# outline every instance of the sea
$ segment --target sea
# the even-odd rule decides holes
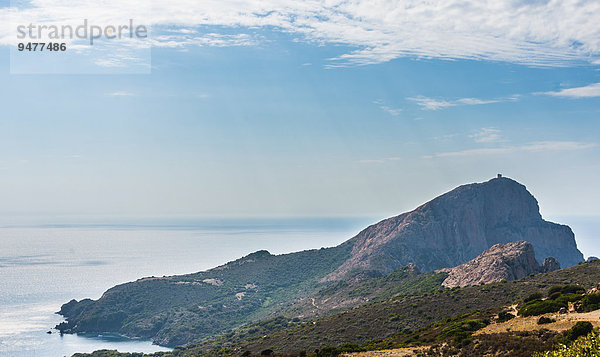
[[[316,218],[288,219],[282,218],[254,219],[154,219],[66,223],[22,224],[0,224],[0,357],[53,357],[70,356],[78,352],[90,352],[101,349],[117,350],[121,352],[153,352],[170,350],[146,340],[129,339],[118,335],[60,335],[53,327],[62,321],[62,317],[56,314],[62,304],[74,299],[92,298],[97,299],[110,287],[144,277],[191,273],[209,269],[263,248],[275,255],[308,249],[334,246],[352,237],[367,225],[377,220],[372,218]]]

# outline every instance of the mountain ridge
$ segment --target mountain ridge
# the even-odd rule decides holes
[[[537,261],[542,261],[547,257],[555,257],[563,267],[569,267],[583,261],[583,256],[577,248],[573,232],[568,226],[542,220],[537,200],[529,193],[524,185],[505,177],[497,177],[486,182],[462,185],[418,207],[412,211],[386,219],[368,227],[345,243],[352,245],[351,258],[323,280],[330,281],[342,279],[351,272],[357,270],[371,270],[382,274],[386,274],[412,262],[423,272],[460,265],[476,257],[485,250],[496,244],[514,241],[528,241],[535,247]]]
[[[62,307],[60,313],[68,320],[56,327],[64,332],[84,332],[93,333],[116,332],[131,337],[151,338],[158,344],[170,346],[185,344],[198,339],[207,338],[231,329],[272,316],[292,306],[302,307],[298,302],[331,285],[346,279],[366,279],[386,275],[410,264],[418,271],[427,272],[440,268],[457,266],[474,258],[494,244],[525,240],[532,242],[540,261],[549,256],[555,256],[565,268],[584,260],[583,256],[577,249],[573,233],[569,227],[544,221],[540,215],[538,203],[523,185],[506,178],[498,178],[482,183],[463,185],[420,206],[414,210],[369,226],[354,237],[335,247],[278,255],[262,250],[210,270],[186,275],[158,278],[146,278],[116,286],[110,289],[98,300],[71,301]],[[296,313],[300,316],[304,313],[301,307]],[[365,303],[359,299],[356,304]]]

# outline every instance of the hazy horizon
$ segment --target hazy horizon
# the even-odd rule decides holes
[[[600,10],[591,0],[571,7],[558,2],[514,2],[492,5],[465,6],[461,1],[369,5],[363,1],[334,5],[320,1],[303,4],[251,0],[189,3],[109,0],[101,6],[78,0],[59,8],[54,1],[0,1],[0,52],[0,65],[11,70],[0,73],[0,108],[0,222],[39,219],[58,224],[65,219],[135,218],[236,217],[390,217],[410,210],[462,184],[487,181],[500,173],[525,185],[538,201],[543,217],[600,217],[600,120],[600,28],[592,19]],[[130,22],[152,28],[146,42],[97,40],[94,46],[78,40],[65,40],[68,50],[49,57],[17,50],[11,26],[46,23],[74,26],[84,23],[120,24],[127,15]]]
[[[239,227],[244,231],[253,230],[257,232],[264,228],[272,229],[278,227],[289,232],[297,229],[306,230],[308,226],[315,230],[322,229],[344,230],[355,233],[347,235],[341,242],[339,236],[323,236],[321,242],[312,248],[333,246],[351,238],[365,228],[382,220],[396,215],[376,217],[342,216],[285,217],[279,216],[217,217],[151,217],[95,216],[53,216],[19,217],[12,220],[8,217],[1,217],[0,222],[0,229],[13,228],[54,228],[136,230],[153,230],[158,231],[179,230],[212,229],[216,231],[227,230],[234,230]],[[545,220],[560,224],[568,225],[574,232],[578,247],[586,259],[591,256],[600,256],[600,248],[597,244],[598,232],[600,228],[600,216],[542,216]],[[262,249],[268,250],[273,247],[266,246]]]

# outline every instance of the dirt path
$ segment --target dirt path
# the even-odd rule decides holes
[[[525,317],[517,317],[503,323],[494,323],[476,332],[474,335],[500,333],[510,331],[530,331],[544,329],[542,328],[557,331],[564,331],[569,329],[579,321],[589,321],[596,327],[600,327],[600,309],[592,312],[584,313],[552,314],[545,314],[544,316],[556,319],[556,322],[548,324],[538,325],[537,322],[540,316]],[[350,353],[342,354],[339,356],[352,357],[411,357],[416,356],[416,353],[425,348],[402,348],[398,349],[375,351]],[[514,313],[516,313],[516,305],[511,307]]]
[[[411,357],[416,356],[416,352],[423,350],[425,348],[403,348],[399,349],[385,350],[377,351],[361,352],[341,354],[340,356],[351,357]]]
[[[517,317],[503,323],[496,324],[492,324],[476,332],[475,335],[497,333],[511,331],[527,331],[538,330],[543,328],[551,330],[560,331],[568,330],[579,321],[589,321],[596,327],[600,327],[600,309],[592,312],[584,313],[554,314],[545,314],[544,316],[556,319],[556,322],[542,325],[538,325],[537,322],[540,316],[522,317]]]

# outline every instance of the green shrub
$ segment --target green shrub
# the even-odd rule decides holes
[[[552,300],[535,300],[527,303],[518,309],[518,314],[524,317],[531,316],[538,316],[547,313],[557,312],[562,307],[567,307],[567,304],[559,302]]]
[[[542,297],[543,299],[543,294],[540,292],[536,292],[530,295],[526,298],[524,300],[525,303],[536,300],[541,300]]]
[[[548,295],[549,297],[554,294],[556,293],[565,294],[581,294],[585,293],[585,289],[583,287],[576,285],[565,285],[563,286],[554,286],[549,289]]]
[[[600,309],[600,293],[595,293],[587,295],[582,299],[582,308],[586,311],[592,311]]]
[[[445,328],[441,331],[439,336],[442,338],[451,337],[456,344],[463,346],[470,343],[470,339],[472,332],[476,331],[488,325],[488,321],[480,319],[473,319],[471,320],[466,320],[457,322]]]
[[[499,312],[497,322],[500,323],[508,321],[514,318],[516,316],[506,311]]]
[[[585,288],[575,285],[566,285],[562,286],[554,286],[548,290],[548,300],[541,300],[538,293],[530,295],[525,301],[524,305],[520,307],[518,313],[522,316],[536,316],[548,313],[558,312],[563,307],[567,307],[569,302],[573,302],[581,300],[582,296],[585,292]]]
[[[567,305],[568,302],[573,302],[581,300],[582,297],[581,294],[571,293],[567,293],[561,295],[556,298],[555,297],[555,301],[562,304]]]
[[[322,348],[315,354],[319,357],[333,357],[338,356],[341,352],[335,347],[327,346]]]
[[[586,321],[579,321],[568,331],[566,336],[569,341],[574,341],[579,337],[588,335],[589,333],[593,331],[593,326],[590,322]]]
[[[545,324],[547,324],[552,323],[557,321],[554,319],[543,316],[539,318],[537,322],[538,325]]]
[[[584,336],[579,338],[568,346],[564,345],[559,345],[555,350],[541,353],[535,353],[532,357],[595,357],[600,356],[600,333],[596,330]]]
[[[361,347],[359,345],[350,343],[346,343],[341,345],[337,348],[340,352],[353,352],[360,351],[361,349]]]

